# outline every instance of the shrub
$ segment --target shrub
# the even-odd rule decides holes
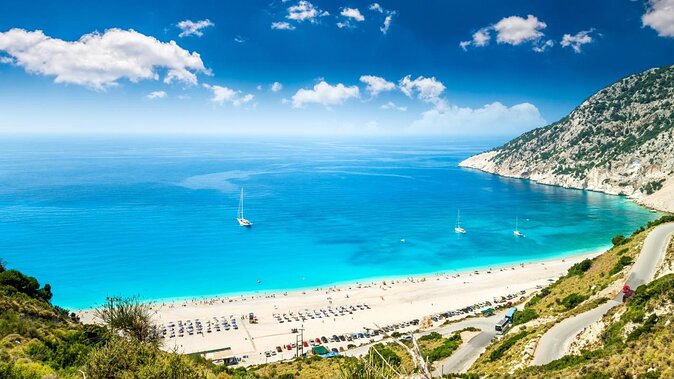
[[[396,367],[401,364],[401,358],[392,350],[386,346],[380,343],[378,343],[371,348],[368,354],[369,358],[369,361],[379,366],[383,366],[386,364],[382,361],[382,357],[390,365]]]
[[[528,335],[529,331],[523,331],[507,339],[501,344],[493,351],[491,353],[489,357],[490,361],[493,361],[497,360],[503,356],[507,350],[511,348],[514,344]]]
[[[588,296],[577,294],[579,293],[572,293],[561,300],[561,305],[567,310],[571,310],[584,301],[588,298]]]
[[[633,261],[631,257],[627,256],[621,256],[619,260],[615,265],[609,272],[609,275],[614,275],[623,270],[624,267],[629,265],[633,263]]]
[[[427,341],[438,340],[442,338],[442,334],[441,336],[438,332],[432,332],[419,338],[418,337],[418,341]]]
[[[434,362],[450,356],[461,344],[462,340],[459,334],[455,333],[450,337],[444,340],[442,344],[431,351],[425,356],[430,362]]]
[[[537,318],[539,317],[538,313],[532,308],[526,308],[519,312],[515,312],[513,320],[513,325],[515,325],[522,324]]]
[[[592,264],[592,260],[588,259],[586,259],[582,261],[573,265],[568,271],[567,275],[568,277],[576,275],[581,276],[591,268]]]
[[[626,238],[622,235],[618,234],[619,235],[614,236],[611,241],[614,246],[617,246],[622,244],[625,243]]]

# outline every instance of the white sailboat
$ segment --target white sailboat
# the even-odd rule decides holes
[[[240,199],[237,216],[237,220],[240,226],[245,227],[250,227],[254,224],[251,221],[247,220],[244,216],[244,192],[243,188],[241,188]]]
[[[460,211],[461,210],[457,209],[457,220],[456,225],[454,229],[455,232],[461,234],[465,234],[466,232],[466,230],[460,226]]]
[[[513,230],[513,234],[517,237],[526,237],[523,233],[519,231],[518,226],[518,217],[516,217],[516,226],[514,232]]]

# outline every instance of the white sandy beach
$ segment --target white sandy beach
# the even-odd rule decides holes
[[[416,319],[429,321],[436,327],[446,320],[430,321],[429,316],[487,301],[494,303],[494,298],[514,294],[525,291],[527,295],[565,273],[572,264],[602,253],[598,251],[577,256],[496,267],[490,270],[468,271],[460,273],[440,274],[380,281],[285,293],[235,296],[152,304],[158,325],[176,324],[175,337],[170,338],[170,331],[164,340],[164,349],[188,353],[227,349],[207,356],[211,358],[232,356],[244,357],[242,363],[247,365],[292,358],[296,349],[287,350],[285,346],[296,342],[299,335],[291,332],[291,328],[304,328],[304,341],[313,341],[317,338],[364,332],[366,328],[373,329]],[[195,323],[198,318],[203,326],[203,333],[178,335],[178,321]],[[326,344],[330,348],[346,348],[347,344],[362,345],[370,338]],[[226,330],[222,325],[223,316],[232,326],[231,318],[235,319],[239,329]],[[307,311],[316,318],[296,321],[292,317]],[[354,307],[355,311],[332,314],[328,308],[335,310],[342,305],[346,308]],[[79,314],[84,322],[93,322],[92,311],[84,311]],[[251,311],[258,319],[258,323],[250,323],[246,318]],[[284,314],[291,320],[280,323],[275,316]],[[401,330],[414,330],[420,327],[411,325]],[[276,346],[283,346],[283,353],[276,353]],[[275,351],[274,356],[266,357],[267,351]],[[211,333],[207,332],[209,320],[212,324]],[[215,329],[216,317],[220,330]],[[314,311],[322,314],[319,319]],[[451,318],[463,318],[465,314]]]

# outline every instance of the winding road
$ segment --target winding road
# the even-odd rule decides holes
[[[467,319],[434,330],[445,336],[462,329],[469,327],[479,328],[481,332],[467,342],[462,344],[451,356],[438,363],[432,373],[435,378],[444,374],[465,372],[485,350],[496,335],[494,326],[505,314],[505,310],[487,318],[480,317]],[[533,365],[545,364],[562,357],[572,340],[587,326],[598,320],[612,308],[622,303],[622,292],[613,299],[589,311],[562,321],[543,335],[534,354]],[[631,270],[626,283],[632,288],[636,288],[640,285],[651,281],[660,263],[663,259],[667,245],[668,237],[674,233],[674,222],[657,226],[651,231],[645,240],[641,252]],[[367,345],[349,351],[346,355],[357,356],[366,354],[371,345]],[[416,338],[429,332],[416,334]]]
[[[562,357],[574,338],[586,327],[599,320],[612,308],[622,303],[622,292],[613,299],[589,311],[564,320],[547,331],[541,339],[534,354],[533,365],[543,365]],[[657,226],[651,231],[645,240],[641,252],[631,270],[626,284],[635,290],[638,286],[651,282],[658,267],[664,258],[668,240],[670,235],[674,234],[674,222]]]

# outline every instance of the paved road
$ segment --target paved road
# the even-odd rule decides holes
[[[431,331],[413,334],[418,338],[431,332],[437,332],[444,336],[448,336],[457,331],[470,327],[475,327],[483,331],[468,342],[464,344],[448,358],[440,363],[437,370],[433,372],[433,376],[439,376],[443,373],[459,372],[468,368],[479,356],[489,344],[495,335],[494,325],[505,316],[506,311],[505,309],[489,317],[476,317],[465,319]],[[367,354],[371,345],[365,345],[348,351],[344,354],[351,356],[359,356]]]
[[[559,323],[546,332],[541,339],[534,354],[533,365],[543,365],[562,357],[574,338],[586,327],[602,318],[609,310],[622,303],[622,294],[618,294],[615,299],[609,301],[590,311],[574,316]],[[641,252],[631,270],[626,284],[635,289],[640,285],[650,282],[653,278],[656,270],[663,258],[668,238],[674,231],[674,223],[659,225],[645,239]]]

